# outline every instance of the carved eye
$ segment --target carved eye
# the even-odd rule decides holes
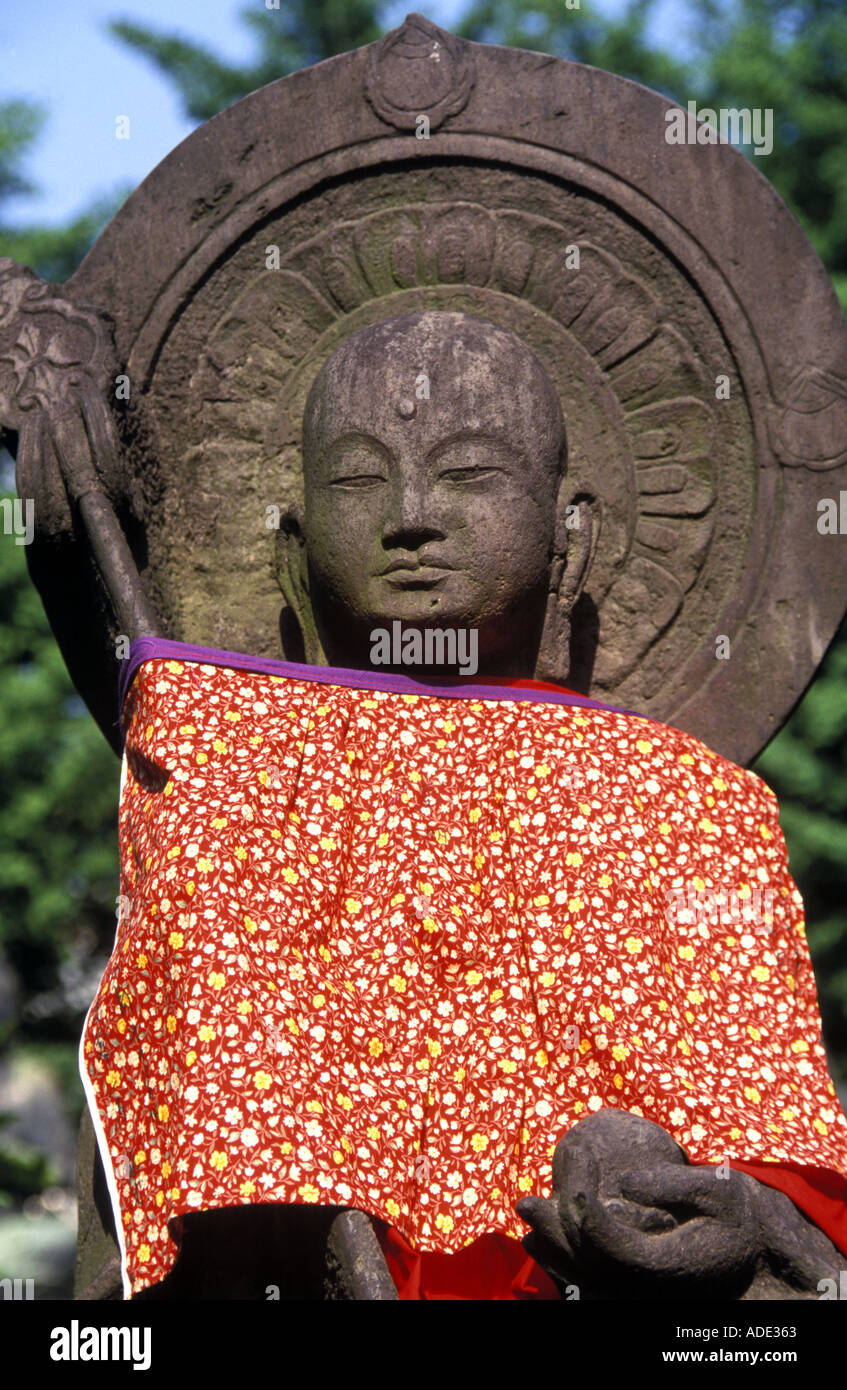
[[[453,482],[459,483],[479,481],[493,476],[503,471],[498,468],[491,466],[479,465],[445,470],[439,475],[442,479],[446,478]]]
[[[329,485],[334,488],[370,488],[387,481],[387,472],[386,461],[380,452],[367,446],[363,441],[338,442],[330,452]]]
[[[444,447],[437,456],[438,480],[460,485],[489,482],[498,475],[509,472],[511,452],[501,441],[478,437],[453,441]]]
[[[358,473],[349,475],[345,474],[330,479],[330,485],[334,487],[355,488],[368,487],[386,480],[382,474]]]

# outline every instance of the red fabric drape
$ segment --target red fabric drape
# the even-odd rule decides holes
[[[557,1300],[559,1295],[553,1282],[526,1252],[520,1242],[502,1233],[489,1232],[458,1253],[416,1252],[395,1228],[375,1222],[378,1236],[401,1301],[467,1300],[472,1301]]]
[[[396,1229],[375,1221],[378,1236],[401,1301],[465,1300],[470,1301],[558,1300],[559,1295],[551,1279],[526,1252],[520,1242],[501,1233],[490,1233],[457,1254],[416,1252]],[[830,1170],[730,1160],[730,1166],[784,1193],[847,1255],[847,1181]]]

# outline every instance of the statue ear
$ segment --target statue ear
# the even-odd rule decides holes
[[[562,684],[567,682],[570,665],[570,614],[582,591],[592,564],[598,540],[600,517],[598,499],[566,478],[561,484],[558,496],[545,621],[535,669],[536,678],[550,680]]]
[[[318,635],[310,600],[309,587],[308,560],[305,537],[305,519],[302,507],[294,505],[283,514],[276,534],[275,557],[276,578],[288,606],[281,616],[281,630],[284,650],[289,659],[301,660],[310,665],[327,665],[327,660]],[[292,631],[293,624],[300,631]]]
[[[560,487],[557,503],[550,590],[558,594],[560,602],[565,602],[569,612],[580,596],[595,556],[600,528],[600,502],[594,495],[565,479]]]

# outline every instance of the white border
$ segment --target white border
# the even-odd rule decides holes
[[[113,1214],[121,1256],[121,1275],[125,1301],[132,1298],[131,1284],[127,1270],[127,1257],[122,1216],[116,1180],[108,1144],[96,1102],[92,1085],[86,1069],[83,1049],[91,1013],[97,998],[97,993],[87,1012],[79,1044],[78,1059],[79,1071],[103,1166]],[[122,804],[127,770],[126,752],[123,752],[119,793],[119,808]],[[120,928],[120,919],[116,930],[115,949]]]

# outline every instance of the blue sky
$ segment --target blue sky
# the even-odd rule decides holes
[[[110,37],[105,28],[108,19],[125,18],[202,41],[218,55],[239,64],[253,58],[252,34],[238,19],[246,0],[69,0],[5,0],[0,11],[0,51],[3,55],[3,98],[35,98],[45,106],[49,118],[26,166],[26,175],[39,186],[39,195],[18,198],[9,204],[8,217],[16,222],[60,223],[86,209],[97,196],[108,194],[118,185],[134,187],[194,128],[184,117],[172,87],[149,63]],[[446,27],[466,8],[462,0],[417,0],[421,12]],[[671,9],[681,0],[667,0],[657,24],[657,36],[667,43],[672,36]],[[391,9],[388,26],[399,24],[416,0],[402,0]],[[131,139],[115,139],[115,120],[120,114],[131,117]],[[605,13],[620,11],[624,0],[582,0]],[[264,9],[263,0],[252,0],[256,8]]]

